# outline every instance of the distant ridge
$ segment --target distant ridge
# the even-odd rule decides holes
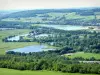
[[[0,17],[1,18],[15,18],[18,17],[16,18],[25,17],[35,17],[37,13],[38,14],[43,14],[53,12],[61,13],[72,12],[84,12],[84,10],[97,11],[99,11],[100,13],[100,8],[98,7],[95,8],[96,7],[91,8],[78,8],[64,9],[41,9],[33,10],[29,10],[17,11],[9,13],[9,11],[7,15],[7,11],[5,15],[1,16]]]

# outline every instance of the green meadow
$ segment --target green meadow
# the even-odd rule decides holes
[[[69,57],[70,58],[81,57],[85,58],[89,58],[93,57],[97,59],[100,59],[100,54],[92,53],[87,53],[81,52],[77,52],[75,53],[74,53],[70,55],[65,54],[65,56]]]
[[[59,72],[47,71],[27,71],[29,70],[23,71],[18,70],[8,69],[0,68],[0,75],[99,75],[97,74],[86,74],[72,73],[63,73]]]

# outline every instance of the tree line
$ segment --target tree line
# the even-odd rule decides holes
[[[57,71],[73,73],[89,73],[96,74],[100,74],[100,64],[94,63],[80,63],[79,61],[70,59],[66,57],[60,55],[59,52],[55,51],[47,51],[43,52],[37,52],[29,53],[25,54],[27,53],[10,52],[6,53],[6,55],[0,55],[0,68],[7,68],[11,69],[24,70],[44,70]]]

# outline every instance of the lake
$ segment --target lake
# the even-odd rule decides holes
[[[35,52],[45,51],[50,50],[55,50],[53,49],[47,48],[47,46],[43,45],[32,45],[34,46],[29,46],[21,48],[20,48],[9,50],[6,51],[11,51],[24,53]]]
[[[78,26],[66,25],[41,25],[39,26],[47,27],[51,27],[56,29],[67,30],[81,30],[88,29],[88,27],[86,26]]]

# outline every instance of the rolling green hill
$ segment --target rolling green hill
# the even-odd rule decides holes
[[[28,10],[16,12],[9,14],[5,15],[1,17],[1,21],[7,22],[11,21],[9,22],[25,22],[37,24],[47,24],[62,25],[85,25],[83,26],[92,25],[100,25],[100,8],[91,8],[83,9],[85,8],[82,8],[78,9],[46,9],[42,10],[44,9],[38,10]]]

